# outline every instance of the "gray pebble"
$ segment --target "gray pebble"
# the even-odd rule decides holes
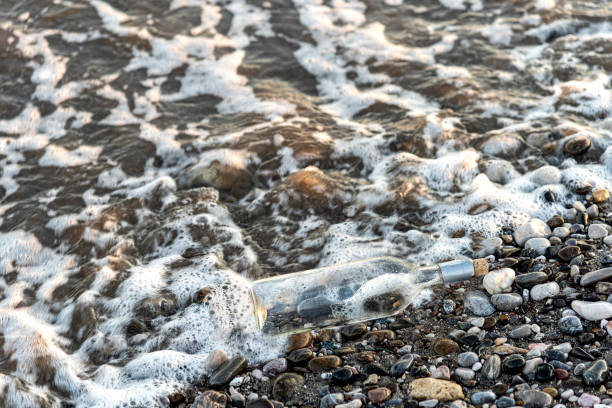
[[[471,291],[467,293],[464,302],[465,307],[473,313],[478,316],[488,316],[494,313],[495,309],[489,300],[488,296],[482,291],[477,290],[475,291]]]
[[[496,294],[491,297],[491,302],[497,310],[504,311],[511,311],[522,305],[523,299],[519,294],[513,293],[503,293],[501,294]]]

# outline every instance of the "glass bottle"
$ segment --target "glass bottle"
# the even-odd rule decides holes
[[[250,295],[254,308],[257,327],[266,334],[288,334],[344,325],[391,316],[398,313],[408,306],[423,289],[434,284],[456,282],[486,273],[488,269],[487,260],[459,260],[423,267],[419,267],[394,257],[379,257],[267,278],[253,282]]]

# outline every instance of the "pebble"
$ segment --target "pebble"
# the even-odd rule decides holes
[[[503,268],[501,269],[495,270],[488,273],[485,276],[482,283],[484,288],[491,294],[495,294],[509,291],[510,290],[515,279],[515,273],[513,269],[507,268]]]
[[[434,378],[438,379],[449,380],[450,378],[450,370],[448,366],[444,365],[438,367],[432,372],[431,377]]]
[[[587,286],[593,283],[612,277],[612,267],[608,267],[593,271],[587,273],[582,276],[580,283],[581,286]]]
[[[459,349],[459,345],[453,340],[449,338],[439,338],[434,342],[433,347],[434,352],[440,355],[446,355],[454,352]]]
[[[576,402],[581,407],[585,408],[589,408],[594,407],[594,405],[599,403],[600,402],[600,398],[592,394],[588,393],[582,393],[581,395]]]
[[[496,404],[497,408],[507,408],[515,405],[515,400],[512,398],[507,396],[503,396],[498,399],[497,398]]]
[[[289,353],[295,350],[308,347],[312,345],[313,339],[312,332],[305,332],[301,333],[295,334],[289,336],[289,340],[288,344],[287,353]]]
[[[590,148],[591,144],[590,140],[587,136],[578,133],[572,136],[565,142],[564,147],[564,153],[571,155],[579,155],[585,152]]]
[[[210,353],[206,360],[206,368],[212,372],[225,363],[229,360],[228,356],[226,352],[220,349],[217,349]]]
[[[522,371],[526,363],[525,358],[519,354],[512,354],[505,358],[502,363],[502,367],[503,371],[509,374],[516,374]]]
[[[371,390],[367,393],[369,400],[373,402],[375,404],[377,404],[386,400],[390,397],[391,393],[391,392],[388,388],[384,387],[378,387]]]
[[[244,356],[238,355],[229,360],[216,369],[210,378],[208,385],[213,388],[222,387],[230,383],[235,377],[246,369],[247,365],[247,360]]]
[[[488,316],[494,313],[495,309],[489,300],[488,296],[483,292],[478,290],[467,292],[464,302],[465,307],[473,313],[478,316]]]
[[[456,304],[453,300],[449,299],[445,299],[443,302],[443,310],[445,314],[449,314],[453,313],[456,307]]]
[[[543,363],[543,359],[539,357],[535,358],[529,359],[526,362],[525,366],[522,371],[523,374],[528,374],[535,371],[538,366]]]
[[[288,355],[287,360],[294,365],[299,366],[304,366],[309,360],[313,358],[313,351],[308,348],[304,348],[302,349],[298,349],[293,351]]]
[[[487,358],[481,370],[482,374],[486,379],[493,380],[497,379],[501,373],[501,359],[496,353]]]
[[[583,373],[583,379],[586,385],[592,385],[590,386],[598,385],[602,384],[608,377],[609,373],[608,365],[605,360],[595,360]]]
[[[432,408],[438,405],[439,401],[436,399],[429,399],[431,400],[426,400],[419,402],[419,406],[425,408]]]
[[[609,319],[612,315],[612,304],[604,301],[590,302],[576,300],[571,303],[572,309],[582,317],[588,320],[593,321],[597,321],[605,319]]]
[[[525,248],[528,249],[534,249],[538,256],[539,255],[543,255],[546,253],[546,249],[551,246],[551,244],[549,240],[545,238],[531,238],[525,242]]]
[[[264,398],[259,398],[251,400],[246,404],[246,408],[274,408],[274,404],[269,400]]]
[[[341,393],[332,393],[326,395],[322,398],[321,399],[320,404],[320,408],[332,408],[339,404],[343,403],[344,401],[344,395]]]
[[[464,395],[461,386],[453,382],[438,379],[428,378],[420,378],[412,381],[409,386],[409,391],[412,397],[418,400],[424,400],[435,399],[442,402],[458,400],[464,398]]]
[[[450,404],[450,408],[467,408],[467,404],[465,401],[459,400],[455,400]]]
[[[514,329],[509,333],[509,337],[513,339],[518,339],[530,336],[532,333],[532,329],[530,325],[526,324],[524,324]]]
[[[612,235],[608,235],[610,236],[605,237],[603,241],[605,245],[612,246]]]
[[[517,393],[519,400],[523,401],[523,405],[527,407],[539,408],[543,408],[548,406],[552,403],[553,399],[550,395],[544,392],[535,390],[525,390]]]
[[[314,358],[308,362],[308,367],[311,371],[316,372],[328,371],[331,369],[340,367],[342,365],[342,361],[340,357],[333,355],[327,356],[322,356]]]
[[[332,380],[334,384],[343,385],[349,384],[353,378],[355,373],[354,371],[355,369],[351,367],[343,367],[337,369],[332,372]]]
[[[528,239],[541,237],[546,238],[551,234],[550,227],[544,222],[538,219],[531,219],[520,227],[514,232],[514,237],[515,241],[519,246],[523,246]]]
[[[593,202],[599,203],[607,201],[610,197],[610,193],[604,188],[599,188],[592,191],[593,198]]]
[[[542,185],[553,184],[559,184],[561,181],[561,173],[557,167],[549,165],[545,165],[534,171],[531,175],[531,180],[535,183]]]
[[[558,320],[558,326],[562,332],[572,335],[576,335],[582,333],[584,330],[582,324],[580,320],[577,316],[565,316]]]
[[[480,391],[482,392],[477,392],[473,394],[472,393],[471,400],[472,404],[477,405],[482,405],[486,403],[490,403],[495,401],[497,397],[496,396],[492,391]]]
[[[475,377],[475,373],[472,369],[468,368],[458,368],[455,370],[455,374],[459,377],[464,380],[471,380]]]
[[[581,254],[581,251],[580,247],[571,245],[570,246],[566,246],[561,249],[557,252],[557,257],[566,262],[570,261],[573,258]]]
[[[600,239],[604,238],[608,235],[608,231],[603,224],[591,224],[588,229],[588,235],[590,239]]]
[[[201,394],[196,397],[192,403],[191,407],[196,408],[225,408],[227,401],[227,397],[224,393],[208,390]]]
[[[565,238],[570,235],[570,231],[569,228],[561,226],[562,227],[556,227],[553,231],[552,233],[553,235],[562,239]]]
[[[546,273],[542,272],[529,272],[531,273],[526,273],[518,275],[515,280],[518,285],[524,288],[530,288],[538,284],[546,283],[548,280]]]
[[[262,371],[267,375],[276,375],[287,371],[288,366],[287,359],[283,358],[278,358],[270,361],[263,366]]]
[[[341,404],[336,405],[335,408],[361,408],[363,404],[361,400],[359,399],[354,399],[347,403]]]
[[[405,355],[392,366],[390,370],[390,374],[395,377],[399,377],[405,373],[405,372],[411,368],[415,360],[412,354]]]
[[[457,361],[460,367],[471,367],[480,360],[477,354],[473,352],[465,352],[460,354],[459,355]]]
[[[536,379],[539,381],[544,382],[549,381],[555,377],[554,368],[551,364],[545,363],[544,364],[540,364],[536,369]]]
[[[588,214],[590,218],[597,218],[599,215],[599,207],[595,204],[591,204],[587,209],[587,214]]]
[[[551,297],[557,296],[560,292],[560,288],[557,282],[550,282],[546,283],[540,284],[533,286],[530,292],[531,299],[538,301]]]
[[[281,374],[275,377],[271,385],[271,394],[274,399],[281,400],[288,400],[292,398],[295,394],[303,385],[305,381],[303,376],[296,373],[289,372]]]
[[[342,336],[348,340],[352,340],[357,339],[363,336],[367,331],[367,326],[363,323],[358,324],[354,324],[343,327],[340,332]]]

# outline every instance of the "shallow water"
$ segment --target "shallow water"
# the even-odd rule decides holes
[[[166,406],[168,394],[202,379],[206,354],[219,347],[258,362],[277,355],[284,341],[233,330],[230,317],[247,314],[246,280],[374,256],[394,255],[425,263],[479,253],[479,241],[530,219],[564,212],[576,193],[599,187],[612,188],[612,7],[608,1],[517,0],[363,1],[317,1],[97,0],[68,1],[4,0],[0,4],[0,255],[1,407],[54,407],[71,400],[77,407]],[[201,289],[209,287],[233,297],[234,306],[215,309],[200,301]]]

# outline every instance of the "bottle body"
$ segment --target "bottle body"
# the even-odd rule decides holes
[[[257,321],[257,326],[266,334],[294,333],[328,327],[340,326],[390,316],[398,313],[408,306],[424,287],[442,282],[440,268],[436,266],[419,268],[398,258],[388,257],[380,257],[259,280],[253,283],[251,295]]]

